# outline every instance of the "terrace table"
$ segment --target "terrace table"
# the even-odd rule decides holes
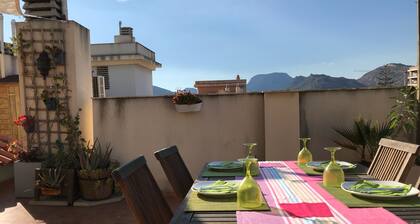
[[[220,223],[224,223],[228,224],[237,223],[237,215],[236,211],[229,211],[201,212],[184,212],[188,199],[192,193],[191,189],[178,208],[171,221],[171,223],[175,224],[194,223],[206,223],[211,224]],[[400,207],[396,208],[387,208],[385,209],[397,216],[403,220],[409,223],[420,223],[420,207]],[[346,180],[355,180],[363,178],[366,179],[374,179],[366,175],[354,174],[346,174]],[[236,177],[225,177],[221,176],[219,177],[203,178],[200,173],[198,180],[232,180]],[[305,173],[296,166],[298,165],[294,165],[293,170],[301,175]],[[293,167],[294,162],[289,161],[284,163],[289,165],[289,167]],[[363,170],[367,171],[366,166]],[[368,209],[373,209],[371,208],[365,208]],[[364,212],[368,215],[369,213]],[[203,173],[204,167],[202,171]],[[306,177],[310,178],[309,176]]]

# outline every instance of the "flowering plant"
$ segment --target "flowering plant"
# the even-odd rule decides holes
[[[22,126],[25,130],[28,134],[29,133],[33,132],[35,128],[35,124],[34,119],[32,116],[22,115],[23,116],[19,116],[17,120],[14,121],[14,123],[18,126]]]
[[[175,104],[179,104],[188,105],[201,103],[202,101],[197,95],[190,93],[192,92],[186,91],[178,90],[175,95],[172,99],[172,102]]]

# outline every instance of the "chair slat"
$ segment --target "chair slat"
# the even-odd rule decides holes
[[[193,179],[180,154],[176,146],[172,146],[155,152],[155,156],[159,161],[168,179],[176,194],[180,199],[184,198],[190,189],[193,183]]]
[[[420,145],[417,145],[384,138],[379,142],[379,147],[370,167],[369,166],[368,174],[380,180],[400,181],[401,182],[405,181],[409,171],[414,164],[415,158],[418,153]]]
[[[139,223],[169,223],[172,216],[172,213],[148,167],[147,166],[144,156],[140,156],[140,157],[120,167],[112,172],[112,176],[120,187],[123,193],[129,208]]]

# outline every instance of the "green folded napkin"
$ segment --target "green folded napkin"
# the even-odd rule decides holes
[[[242,168],[242,164],[237,161],[216,161],[218,162],[213,162],[208,164],[208,165],[210,168],[227,169],[235,169]]]
[[[239,185],[239,183],[235,182],[230,182],[222,180],[219,180],[209,185],[201,187],[202,188],[197,189],[199,193],[208,193],[221,194],[225,194],[236,193]]]
[[[375,195],[394,196],[405,196],[410,191],[412,186],[410,185],[402,184],[404,185],[391,185],[374,183],[366,180],[361,180],[357,182],[357,183],[350,187],[350,190],[357,192],[371,194]]]

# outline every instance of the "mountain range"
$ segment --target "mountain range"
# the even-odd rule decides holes
[[[369,87],[379,87],[385,76],[388,81],[387,86],[403,86],[405,82],[407,69],[412,66],[399,63],[390,63],[374,69],[374,70],[367,72],[357,79],[352,79],[341,77],[336,77],[323,74],[311,74],[308,76],[299,76],[293,77],[286,73],[278,72],[263,74],[257,74],[250,79],[247,85],[247,92],[275,91],[288,90],[309,90],[332,89],[362,88]],[[155,86],[153,86],[153,91],[155,96],[166,95],[170,95],[174,93],[169,90]],[[184,89],[193,93],[197,93],[197,89],[193,88]]]
[[[380,86],[382,80],[385,76],[388,81],[386,86],[400,86],[404,85],[407,70],[411,66],[397,63],[391,63],[379,67],[362,75],[359,79],[350,79],[342,77],[335,77],[322,74],[311,74],[307,77],[301,76],[292,77],[286,73],[278,73],[261,74],[253,76],[249,81],[247,85],[247,91],[250,92],[271,91],[288,90],[306,90],[329,89],[363,88],[364,87],[375,87]]]

